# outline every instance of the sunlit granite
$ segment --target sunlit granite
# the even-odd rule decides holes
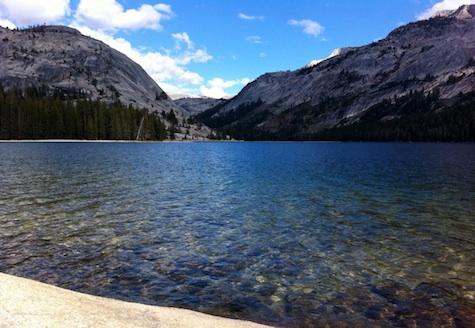
[[[74,292],[39,282],[0,273],[0,327],[16,328],[21,327],[115,327],[209,327],[223,328],[242,327],[267,327],[262,325],[250,322],[217,317],[188,310],[174,308],[151,306],[115,300]]]

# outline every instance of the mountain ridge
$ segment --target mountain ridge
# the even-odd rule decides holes
[[[74,97],[78,92],[90,99],[102,101],[109,104],[120,102],[126,106],[132,106],[138,109],[144,108],[151,112],[162,114],[162,118],[167,126],[175,129],[178,137],[185,137],[203,139],[209,134],[210,129],[203,125],[198,126],[194,123],[186,124],[181,122],[190,121],[190,114],[174,104],[172,100],[145,71],[141,66],[130,59],[125,55],[102,42],[83,35],[78,31],[69,27],[57,25],[47,25],[14,30],[0,27],[0,83],[5,90],[18,89],[24,90],[31,87],[47,88],[49,94],[59,93],[66,97]],[[166,119],[169,115],[175,118],[171,121]]]
[[[264,74],[244,87],[238,95],[227,102],[199,115],[205,124],[224,130],[245,130],[268,134],[276,138],[280,135],[290,139],[301,138],[305,135],[316,135],[326,130],[358,123],[368,110],[388,100],[406,97],[415,92],[421,92],[424,97],[432,95],[431,111],[436,112],[448,104],[457,103],[457,96],[475,92],[475,5],[467,5],[449,13],[439,14],[428,20],[417,21],[397,28],[389,33],[387,37],[371,44],[349,49],[311,66],[307,66],[295,71],[284,71]],[[397,118],[398,114],[386,116],[386,120]],[[437,94],[437,104],[433,98],[433,94]],[[235,116],[234,120],[224,119]]]

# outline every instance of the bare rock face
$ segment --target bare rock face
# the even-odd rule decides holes
[[[445,10],[436,12],[433,16],[433,17],[437,17],[442,16],[451,17],[459,19],[470,19],[474,17],[475,15],[475,6],[471,5],[464,5],[455,10]]]
[[[204,97],[184,97],[186,98],[181,98],[174,100],[175,104],[188,112],[193,115],[196,115],[208,109],[222,104],[227,101],[224,99],[219,99]]]
[[[237,113],[246,106],[252,105],[252,111],[245,111],[245,115],[228,125],[247,124],[252,121],[255,129],[276,133],[286,128],[299,115],[305,113],[305,126],[298,126],[299,132],[306,133],[313,133],[340,125],[357,121],[360,116],[373,106],[383,102],[417,92],[424,94],[436,93],[441,102],[454,102],[459,95],[475,92],[475,5],[465,5],[454,11],[441,13],[430,19],[407,24],[392,31],[386,38],[362,47],[350,48],[335,53],[325,60],[308,65],[296,71],[277,72],[264,74],[249,84],[235,97],[212,113],[213,117],[225,116],[230,111]],[[333,104],[332,109],[328,109],[327,103]]]
[[[147,73],[136,63],[123,54],[113,49],[102,42],[82,35],[79,31],[68,27],[60,26],[40,26],[21,30],[11,30],[4,28],[0,28],[0,82],[5,89],[36,86],[47,87],[51,93],[59,91],[64,94],[73,94],[79,92],[92,99],[97,99],[110,103],[119,101],[124,104],[159,112],[174,112],[178,122],[186,121],[190,116],[187,112],[178,107]],[[197,137],[205,137],[210,131],[206,126],[187,126],[188,130],[193,129]]]

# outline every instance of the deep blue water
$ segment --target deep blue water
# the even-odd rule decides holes
[[[393,326],[466,324],[475,310],[475,145],[441,144],[338,143],[0,143],[0,271],[87,293],[149,304],[181,307],[219,315],[247,319],[282,326],[346,325]]]

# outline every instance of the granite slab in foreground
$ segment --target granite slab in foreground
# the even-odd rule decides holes
[[[145,305],[104,298],[71,291],[27,279],[0,273],[0,328],[46,327],[50,328],[61,327],[142,327],[185,328],[189,327],[230,328],[263,328],[267,326],[245,321],[223,318],[183,309]]]

